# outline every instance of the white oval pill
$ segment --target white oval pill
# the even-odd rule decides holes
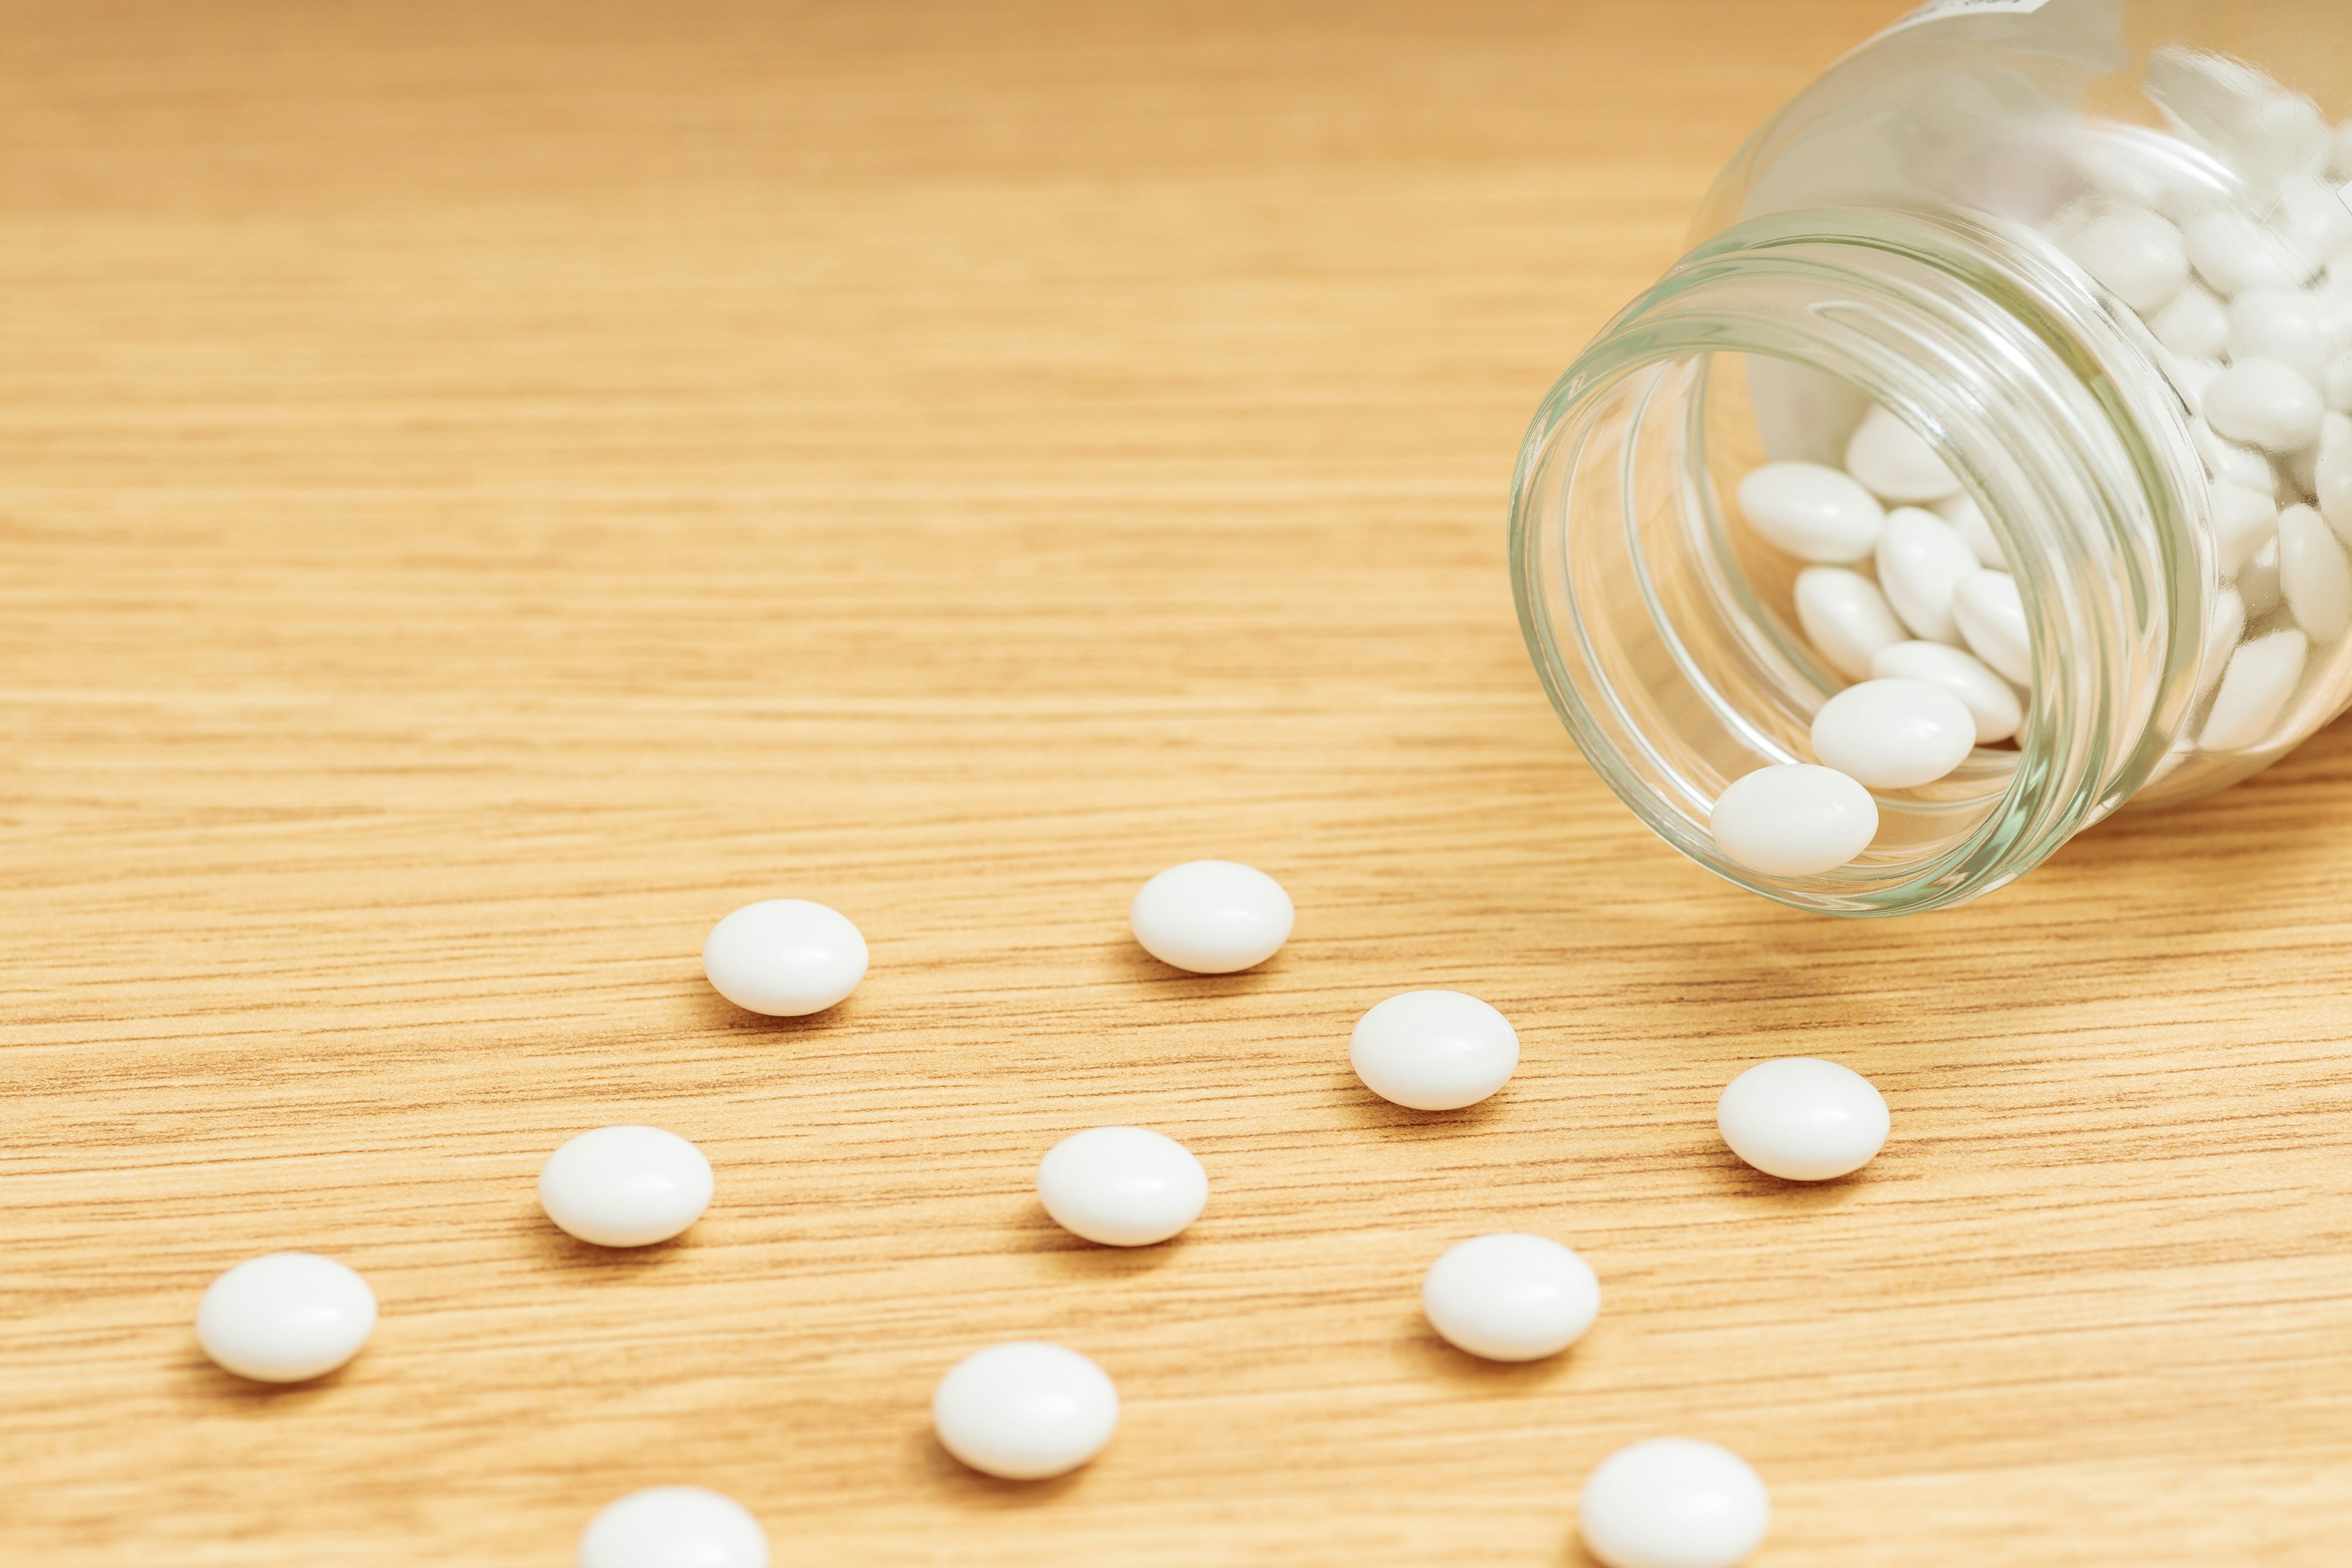
[[[202,1297],[196,1317],[196,1337],[208,1357],[226,1371],[257,1382],[293,1383],[318,1377],[344,1364],[363,1347],[377,1320],[377,1301],[362,1277],[337,1260],[303,1252],[280,1252],[250,1258],[217,1276]]]
[[[2143,208],[2123,207],[2097,216],[2068,237],[2067,251],[2099,282],[2137,312],[2147,313],[2165,305],[2187,286],[2190,267],[2182,232],[2168,220]]]
[[[1873,495],[1848,475],[1821,464],[1784,460],[1764,465],[1747,474],[1737,489],[1741,514],[1759,535],[1776,547],[1808,562],[1848,564],[1869,556],[1884,522],[1884,509]]]
[[[1063,1474],[1092,1459],[1108,1444],[1117,1426],[1120,1404],[1113,1382],[1091,1359],[1060,1345],[1039,1342],[1008,1342],[977,1352],[952,1366],[935,1389],[932,1408],[934,1429],[944,1448],[964,1464],[988,1474],[1009,1479],[1038,1479]]]
[[[2190,219],[2182,229],[2187,253],[2197,272],[2220,293],[2232,297],[2259,289],[2296,289],[2310,279],[2312,268],[2284,240],[2244,214],[2223,208]]]
[[[1292,931],[1296,911],[1286,891],[1274,879],[1250,867],[1227,860],[1204,859],[1180,864],[1152,877],[1137,894],[1130,906],[1130,927],[1139,942],[1153,956],[1176,968],[1201,973],[1225,973],[1248,969],[1267,960],[1281,947]]]
[[[2192,284],[2187,287],[2151,318],[2148,324],[2161,344],[2186,358],[2196,360],[2218,360],[2227,351],[2231,324],[2228,308],[2210,291]]]
[[[1389,997],[1363,1014],[1350,1036],[1350,1064],[1365,1086],[1385,1100],[1412,1110],[1452,1110],[1486,1100],[1502,1088],[1517,1066],[1520,1047],[1515,1031],[1501,1013],[1480,999],[1460,992],[1433,989],[1410,992]]]
[[[2221,437],[2202,418],[2190,422],[2190,436],[2210,476],[2218,480],[2224,480],[2275,497],[2277,483],[2275,469],[2268,458],[2258,450]]]
[[[1573,1344],[1590,1328],[1600,1308],[1600,1286],[1592,1268],[1574,1251],[1549,1238],[1521,1233],[1496,1233],[1475,1237],[1449,1247],[1426,1272],[1422,1291],[1425,1315],[1438,1333],[1463,1352],[1494,1361],[1526,1362],[1553,1355]]]
[[[1961,483],[1943,459],[1922,436],[1883,406],[1874,405],[1850,437],[1843,456],[1847,473],[1883,500],[1902,503],[1923,503],[1942,500],[1960,492]]]
[[[2273,226],[2293,250],[2305,261],[2325,264],[2352,253],[2352,205],[2333,186],[2303,173],[2291,174],[2280,182]]]
[[[665,1130],[643,1125],[612,1125],[578,1134],[559,1146],[541,1165],[537,1192],[544,1212],[561,1228],[582,1240],[606,1247],[636,1247],[664,1241],[684,1231],[705,1212],[714,1191],[712,1167],[695,1143]]]
[[[1715,804],[1708,825],[1715,843],[1730,860],[1769,876],[1800,877],[1822,874],[1849,863],[1866,848],[1879,826],[1875,805],[1865,786],[1837,770],[1807,763],[1759,768],[1729,784]]]
[[[1967,647],[1995,671],[2020,686],[2031,686],[2032,679],[2031,640],[2019,591],[2009,573],[1984,570],[1963,576],[1954,591],[1952,614]]]
[[[1811,1182],[1833,1179],[1861,1168],[1881,1151],[1890,1129],[1889,1112],[1884,1099],[1867,1079],[1839,1064],[1819,1058],[1790,1058],[1763,1062],[1742,1072],[1722,1091],[1717,1107],[1718,1126],[1727,1143],[1740,1159],[1761,1172],[1787,1180]]]
[[[730,1498],[698,1487],[670,1486],[647,1489],[623,1496],[600,1511],[583,1532],[576,1549],[577,1568],[765,1568],[770,1560],[768,1539],[755,1517]]]
[[[1871,659],[1880,649],[1904,640],[1907,634],[1895,617],[1875,583],[1855,572],[1837,566],[1810,566],[1798,573],[1793,590],[1794,605],[1801,626],[1811,644],[1835,670],[1853,679],[1867,677]]]
[[[1715,1444],[1681,1436],[1639,1442],[1610,1456],[1589,1477],[1579,1502],[1579,1527],[1588,1550],[1607,1568],[1736,1568],[1755,1552],[1769,1527],[1769,1495],[1758,1474],[1736,1454]]]
[[[2352,624],[2352,563],[2316,510],[2307,505],[2296,505],[2279,513],[2280,586],[2294,620],[2315,641],[2331,641]]]
[[[2252,750],[2265,740],[2300,678],[2309,645],[2304,632],[2288,628],[2242,644],[2231,657],[2200,735],[2200,744],[2208,751]]]
[[[1208,1196],[1207,1176],[1198,1159],[1176,1141],[1150,1129],[1109,1125],[1076,1133],[1056,1143],[1039,1163],[1034,1182],[1041,1202],[1055,1223],[1085,1239],[1114,1247],[1142,1247],[1163,1241],[1183,1230],[1200,1215]]]
[[[1953,692],[1925,681],[1874,678],[1831,696],[1816,714],[1810,734],[1818,761],[1873,789],[1901,789],[1927,784],[1946,775],[1966,759],[1975,743],[1975,718]]]
[[[706,940],[702,956],[707,978],[725,998],[746,1010],[771,1016],[799,1016],[821,1011],[844,1000],[865,976],[868,962],[867,948],[856,926],[835,910],[810,900],[785,899],[757,902],[737,910],[717,923]]]
[[[2268,615],[2281,601],[2280,550],[2274,532],[2250,554],[2240,567],[2234,582],[2251,618]]]
[[[1970,653],[1943,644],[1922,641],[1907,641],[1889,646],[1874,658],[1869,674],[1874,679],[1918,680],[1940,687],[1957,698],[1969,711],[1974,723],[1976,744],[1990,744],[2014,736],[2022,722],[2022,706],[2011,686]]]
[[[2248,558],[2276,535],[2278,508],[2269,495],[2223,479],[2210,484],[2209,517],[2214,540],[2217,569],[2223,580],[2234,579]]]
[[[2229,307],[2228,356],[2234,362],[2261,358],[2284,363],[2314,385],[2324,378],[2327,349],[2326,326],[2318,297],[2301,290],[2261,289],[2239,296]]]
[[[2326,421],[2315,467],[2314,484],[2319,508],[2329,525],[2343,541],[2352,544],[2352,417],[2332,412]]]
[[[2217,688],[2224,673],[2230,656],[2243,635],[2246,620],[2242,596],[2233,589],[2223,589],[2219,593],[2206,630],[2195,697],[2200,700]],[[2189,743],[2186,737],[2176,742],[2176,751],[2188,747]]]
[[[1962,536],[1940,517],[1921,508],[1903,507],[1890,512],[1875,554],[1879,583],[1897,617],[1917,637],[1944,643],[1958,640],[1951,606],[1958,582],[1979,568],[1979,562]]]
[[[2317,439],[2326,410],[2316,388],[2289,365],[2273,359],[2254,358],[2233,363],[2211,382],[2205,397],[2204,414],[2215,431],[2226,438],[2247,443],[2273,453],[2288,452]]]
[[[1960,535],[1980,565],[2007,570],[2004,554],[1979,504],[1964,493],[1936,503],[1932,510]]]

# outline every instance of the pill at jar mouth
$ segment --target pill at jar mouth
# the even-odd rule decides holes
[[[2031,641],[2021,596],[2013,578],[2008,574],[1984,569],[1960,579],[1953,596],[1953,617],[1969,649],[1995,671],[2018,685],[2031,687],[2032,680]]]
[[[837,1005],[857,986],[867,970],[868,952],[861,932],[848,919],[824,905],[794,898],[760,901],[731,911],[712,929],[702,950],[705,973],[712,986],[730,1001],[749,1011],[771,1016],[803,1016]]]
[[[1764,766],[1727,784],[1712,809],[1709,824],[1712,839],[1729,860],[1767,876],[1799,877],[1822,874],[1850,863],[1865,850],[1878,829],[1878,813],[1869,791],[1855,779],[1832,768],[1806,763]]]
[[[1885,511],[1877,499],[1851,477],[1825,465],[1797,461],[1770,462],[1751,471],[1741,481],[1737,491],[1740,511],[1756,532],[1775,547],[1808,562],[1836,564],[1860,561],[1869,556],[1884,525]]]
[[[1555,1355],[1579,1341],[1595,1320],[1601,1304],[1600,1285],[1592,1268],[1573,1250],[1547,1237],[1521,1233],[1496,1233],[1471,1238],[1448,1248],[1425,1273],[1423,1289],[1423,1312],[1432,1325],[1448,1342],[1472,1355],[1501,1362],[1527,1362]]]
[[[2295,621],[2315,641],[2330,642],[2352,624],[2352,563],[2315,508],[2297,504],[2279,513],[2280,589]]]
[[[1937,503],[1932,510],[1954,529],[1967,543],[1978,564],[2006,570],[2007,566],[2003,552],[1979,504],[1970,497],[1962,494]]]
[[[624,1123],[579,1133],[558,1147],[541,1165],[537,1192],[544,1212],[561,1229],[583,1241],[608,1247],[639,1247],[667,1240],[683,1232],[706,1211],[715,1188],[712,1168],[701,1151],[688,1140],[659,1128]]]
[[[2213,379],[2205,395],[2204,415],[2217,433],[2227,438],[2245,442],[2275,454],[2307,445],[2317,438],[2326,410],[2316,389],[2292,367],[2274,359],[2254,358],[2235,362]]]
[[[2217,571],[2224,580],[2234,579],[2249,557],[2275,535],[2278,508],[2268,495],[2226,481],[2216,481],[2210,487],[2210,515],[2215,545]]]
[[[2282,598],[2280,549],[2274,532],[2245,558],[2234,580],[2250,617],[2261,617],[2277,607]]]
[[[1850,437],[1843,456],[1847,473],[1885,502],[1921,503],[1942,500],[1960,492],[1961,483],[1927,439],[1885,407],[1874,405]]]
[[[1944,776],[1967,759],[1976,742],[1974,716],[1952,691],[1928,682],[1898,679],[1872,679],[1834,694],[1818,710],[1810,732],[1817,761],[1851,776],[1870,789],[1899,789],[1926,784]]]
[[[2210,475],[2217,480],[2224,480],[2275,497],[2277,487],[2275,469],[2268,458],[2258,449],[2221,438],[2202,417],[2190,423],[2190,434]]]
[[[364,1346],[377,1321],[377,1300],[371,1288],[358,1273],[337,1260],[304,1252],[281,1252],[249,1258],[217,1276],[200,1300],[196,1321],[196,1337],[207,1355],[225,1370],[257,1382],[294,1383],[319,1377],[346,1363]]]
[[[1664,1437],[1637,1443],[1610,1455],[1589,1477],[1579,1501],[1579,1529],[1586,1546],[1605,1568],[1737,1568],[1753,1555],[1770,1528],[1769,1493],[1754,1469],[1737,1455],[1721,1446],[1686,1437]]]
[[[1197,973],[1232,973],[1264,963],[1280,949],[1293,931],[1295,909],[1285,889],[1269,875],[1245,865],[1227,860],[1205,859],[1183,863],[1162,871],[1145,883],[1130,903],[1130,928],[1139,944],[1154,957],[1173,967]]]
[[[2148,324],[2160,343],[2177,353],[2197,360],[2218,360],[2226,351],[2231,324],[2227,306],[2211,292],[2192,283],[2150,318]]]
[[[1049,1342],[1019,1341],[995,1344],[966,1357],[949,1371],[936,1387],[932,1406],[934,1430],[943,1447],[957,1459],[977,1470],[1006,1479],[1040,1479],[1064,1474],[1094,1458],[1108,1444],[1118,1422],[1119,1402],[1115,1384],[1098,1365],[1080,1352]]]
[[[1906,507],[1891,511],[1876,552],[1876,568],[1881,587],[1897,617],[1918,637],[1948,643],[1958,640],[1951,605],[1957,584],[1980,565],[1962,535],[1938,516],[1923,509]]]
[[[764,1568],[771,1559],[766,1534],[755,1517],[733,1500],[717,1492],[696,1487],[668,1486],[643,1489],[620,1498],[600,1511],[583,1532],[576,1550],[577,1568]]]
[[[2232,297],[2259,289],[2296,289],[2306,283],[2316,269],[2277,236],[2243,213],[2223,208],[2191,218],[2183,229],[2188,255],[2197,272],[2220,293]]]
[[[1853,679],[1867,679],[1874,655],[1907,637],[1875,583],[1857,573],[1837,566],[1811,566],[1799,573],[1792,595],[1800,626],[1811,644],[1836,671]]]
[[[1129,1247],[1153,1245],[1176,1236],[1200,1215],[1208,1196],[1207,1174],[1198,1159],[1180,1142],[1150,1129],[1108,1125],[1077,1132],[1057,1142],[1041,1160],[1035,1173],[1035,1189],[1050,1217],[1075,1236],[1104,1245]]]
[[[2341,540],[2352,544],[2352,416],[2331,413],[2324,426],[2314,473],[2315,492],[2323,516]]]
[[[2209,752],[2253,750],[2265,740],[2300,679],[2309,646],[2304,632],[2288,628],[2242,644],[2231,658],[2204,725],[2200,742]]]
[[[2122,207],[2096,216],[2070,237],[2066,249],[2093,278],[2137,312],[2154,311],[2174,299],[2189,282],[2189,261],[2182,232],[2169,221],[2143,208]]]
[[[1501,1013],[1479,998],[1451,990],[1433,989],[1404,993],[1383,1000],[1362,1016],[1350,1036],[1350,1064],[1367,1089],[1395,1104],[1420,1110],[1451,1110],[1484,1100],[1500,1089],[1516,1069],[1521,1050],[1515,1030]]]
[[[2316,297],[2302,291],[2263,289],[2242,294],[2229,306],[2228,355],[2234,362],[2265,358],[2285,365],[2306,382],[2315,385],[2324,378],[2328,347],[2324,317]]]
[[[1968,710],[1974,721],[1976,744],[1990,744],[2014,737],[2022,721],[2022,706],[2011,685],[1966,650],[1941,644],[1916,640],[1898,643],[1883,649],[1874,658],[1869,673],[1874,679],[1920,680],[1951,692]]]
[[[1866,1079],[1840,1064],[1820,1058],[1790,1058],[1763,1062],[1738,1075],[1722,1092],[1717,1106],[1718,1127],[1727,1145],[1743,1161],[1763,1173],[1789,1181],[1828,1181],[1857,1170],[1879,1153],[1890,1129],[1890,1116],[1885,1100]]]

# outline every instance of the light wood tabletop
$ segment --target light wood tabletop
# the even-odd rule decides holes
[[[1684,1433],[1738,1448],[1771,1486],[1776,1518],[1757,1568],[2330,1564],[2352,1552],[2352,734],[2340,727],[2221,797],[2098,827],[2014,888],[1954,913],[1875,923],[1804,917],[1717,883],[1647,836],[1578,759],[1530,673],[1505,577],[1503,502],[1525,420],[1584,338],[1675,257],[1688,211],[1747,130],[1902,0],[1352,3],[386,4],[6,0],[0,117],[0,1560],[87,1568],[566,1564],[587,1517],[632,1488],[698,1483],[743,1501],[790,1565],[1580,1564],[1573,1501],[1590,1468],[1626,1441]],[[1113,1446],[1075,1476],[1023,1486],[965,1472],[929,1436],[929,1390],[959,1355],[1005,1337],[1063,1341],[1108,1369],[1126,1403]],[[213,1369],[192,1338],[196,1299],[226,1266],[278,1248],[332,1254],[373,1283],[383,1319],[360,1359],[315,1384],[269,1389]],[[1499,1228],[1556,1236],[1599,1270],[1603,1315],[1569,1355],[1505,1367],[1450,1351],[1420,1318],[1420,1273],[1452,1241]],[[718,1198],[680,1241],[633,1254],[572,1243],[540,1215],[534,1173],[562,1138],[614,1121],[661,1124],[709,1152]],[[1804,1189],[1751,1173],[1718,1141],[1714,1098],[1744,1066],[1790,1053],[1835,1057],[1885,1089],[1895,1135],[1860,1176]],[[1348,1030],[1373,1001],[1417,985],[1474,991],[1516,1021],[1525,1060],[1503,1094],[1466,1112],[1421,1115],[1372,1100],[1347,1070]],[[1037,1156],[1072,1130],[1152,1125],[1200,1153],[1213,1195],[1179,1242],[1124,1252],[1062,1234],[1033,1196]],[[848,1004],[798,1022],[737,1012],[699,974],[703,933],[738,904],[782,895],[834,904],[866,932],[873,969]],[[1190,978],[1137,950],[1124,911],[1148,874],[1205,855],[1262,866],[1294,895],[1297,934],[1261,971]]]

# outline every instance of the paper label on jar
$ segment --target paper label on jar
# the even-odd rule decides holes
[[[1918,25],[1958,16],[1989,14],[2028,14],[2041,10],[2049,0],[1929,0],[1885,28],[1878,37],[1884,37]]]

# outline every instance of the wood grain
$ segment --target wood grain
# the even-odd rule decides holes
[[[1496,4],[414,4],[7,0],[0,141],[0,1071],[5,1071],[0,1559],[79,1567],[562,1563],[593,1509],[637,1485],[713,1485],[765,1520],[782,1564],[1571,1564],[1575,1489],[1615,1445],[1684,1431],[1740,1448],[1774,1489],[1767,1568],[2343,1563],[2352,1500],[2352,1092],[2345,1066],[2352,735],[2331,730],[2267,775],[2197,807],[2112,822],[1998,897],[1949,914],[1862,926],[1801,917],[1717,885],[1644,836],[1575,758],[1525,662],[1503,574],[1502,500],[1524,420],[1580,342],[1674,255],[1685,212],[1744,131],[1901,0]],[[928,1390],[956,1355],[1001,1336],[1055,1337],[1101,1360],[1128,1401],[1115,1447],[1076,1477],[1021,1488],[963,1473],[927,1436]],[[271,1392],[211,1370],[190,1338],[196,1295],[229,1262],[280,1247],[331,1252],[371,1278],[384,1316],[364,1356],[318,1385]],[[1454,1354],[1417,1318],[1418,1273],[1451,1240],[1508,1226],[1570,1241],[1605,1281],[1602,1321],[1570,1356],[1512,1369]],[[712,1155],[719,1199],[686,1239],[638,1257],[572,1245],[536,1215],[532,1174],[562,1137],[618,1119],[673,1127]],[[1887,1092],[1896,1136],[1862,1177],[1794,1191],[1738,1167],[1713,1133],[1713,1096],[1745,1064],[1801,1050],[1850,1062]],[[1526,1065],[1496,1101],[1439,1117],[1370,1103],[1345,1070],[1346,1031],[1371,1001],[1417,984],[1475,990],[1519,1023]],[[1202,1155],[1215,1195],[1181,1242],[1135,1254],[1074,1245],[1029,1194],[1034,1158],[1064,1132],[1113,1121],[1161,1127]],[[872,976],[835,1014],[777,1023],[733,1012],[698,977],[701,934],[737,903],[787,893],[835,904],[869,934]],[[1213,853],[1265,866],[1296,896],[1297,936],[1263,972],[1203,981],[1157,967],[1125,938],[1125,900],[1160,866]]]

